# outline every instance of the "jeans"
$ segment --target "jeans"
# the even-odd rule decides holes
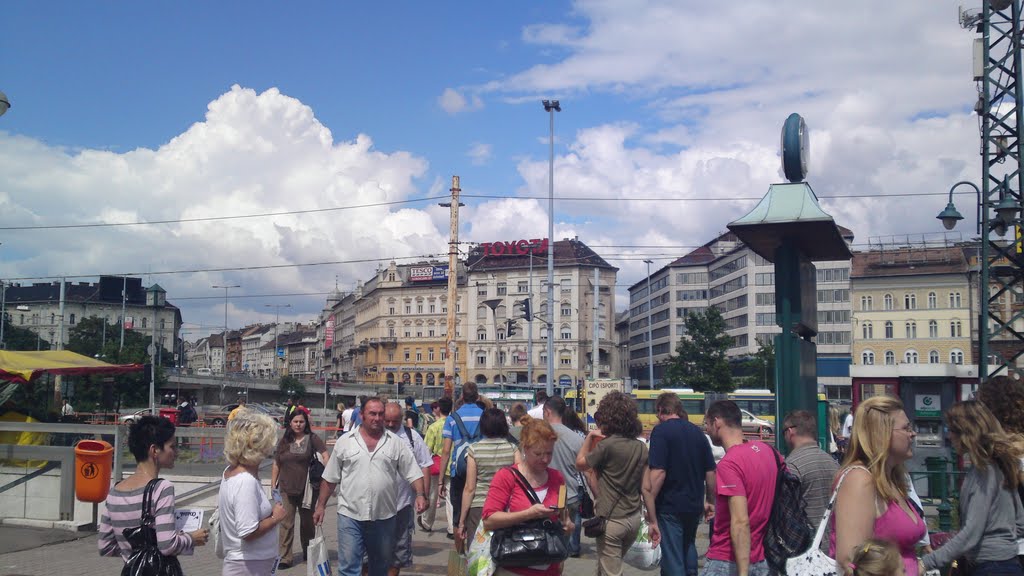
[[[567,508],[571,511],[571,518],[575,525],[574,532],[569,535],[568,544],[570,555],[574,557],[579,557],[581,550],[581,545],[580,540],[582,528],[582,520],[579,507],[579,499],[574,499],[566,504]]]
[[[657,519],[659,528],[661,532],[661,576],[672,576],[677,575],[698,576],[697,553],[695,543],[696,533],[700,518],[700,513],[691,516],[675,514],[665,514],[657,513]]]
[[[716,560],[706,560],[701,576],[736,576],[738,573],[736,564],[731,562]],[[749,568],[749,576],[768,576],[769,569],[766,561],[763,560],[756,563],[752,563]]]
[[[369,576],[386,576],[395,556],[395,529],[396,517],[373,521],[359,521],[338,513],[338,576],[360,576],[364,552],[368,558]]]
[[[972,576],[1019,576],[1024,574],[1024,570],[1016,557],[1012,559],[1001,561],[986,561],[978,563],[972,573]]]

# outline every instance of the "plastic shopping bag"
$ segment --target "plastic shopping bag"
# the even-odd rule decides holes
[[[660,546],[653,546],[648,535],[648,524],[645,519],[641,517],[640,529],[636,539],[623,557],[623,561],[627,564],[633,567],[647,570],[659,566],[661,557],[661,553]]]
[[[307,550],[307,576],[332,576],[328,555],[328,550],[326,542],[323,536],[322,527],[317,526],[314,538],[309,543]]]
[[[476,531],[468,548],[467,567],[467,576],[492,576],[496,570],[496,566],[490,552],[490,545],[492,532],[483,528],[482,520],[478,525]]]

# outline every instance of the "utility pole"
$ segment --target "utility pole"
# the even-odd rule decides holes
[[[281,308],[291,308],[291,304],[265,304],[265,307],[270,307],[275,308],[276,312],[275,321],[275,343],[273,372],[275,377],[279,375],[278,365],[279,357],[278,359],[279,349],[279,314]]]
[[[553,329],[555,301],[554,296],[554,203],[553,180],[554,138],[554,112],[561,112],[559,100],[543,100],[544,110],[549,113],[550,121],[549,179],[548,235],[547,274],[547,299],[548,317],[547,364],[546,393],[549,397],[554,395],[554,338]]]
[[[533,359],[532,355],[533,351],[532,322],[527,318],[525,328],[527,335],[527,362],[528,382],[530,387],[533,388],[535,384],[533,377]],[[528,290],[527,301],[529,301],[533,295],[532,289],[533,251],[529,250]],[[529,305],[533,305],[531,301]]]
[[[57,341],[56,350],[63,350],[64,346],[63,342],[64,332],[65,293],[65,278],[60,278],[59,299],[57,335]],[[56,406],[61,406],[61,399],[63,395],[62,380],[62,375],[57,374],[54,380],[55,388]]]
[[[227,373],[226,368],[227,343],[228,331],[228,290],[232,288],[239,288],[241,285],[215,285],[211,288],[218,289],[224,289],[224,330],[222,340],[222,372],[221,377],[225,378]]]
[[[593,283],[594,287],[593,296],[593,313],[592,354],[592,367],[591,376],[593,380],[597,380],[599,376],[599,344],[598,340],[599,330],[599,321],[598,317],[599,305],[599,269],[595,265]]]
[[[122,299],[122,305],[120,327],[120,338],[119,355],[124,346],[125,326],[126,302],[126,290],[127,276],[123,276]],[[120,363],[120,354],[118,360]]]
[[[451,199],[450,203],[441,203],[440,206],[450,207],[450,233],[449,250],[447,310],[447,329],[445,367],[444,396],[450,398],[454,396],[455,354],[457,349],[456,336],[456,312],[458,300],[457,285],[458,265],[458,231],[459,207],[463,205],[459,202],[460,186],[460,179],[458,175],[452,176]]]

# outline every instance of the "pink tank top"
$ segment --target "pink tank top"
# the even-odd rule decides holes
[[[889,540],[898,545],[907,576],[919,576],[917,557],[915,553],[916,544],[924,537],[927,529],[925,523],[918,515],[914,507],[908,504],[913,515],[913,519],[901,508],[897,502],[891,502],[883,514],[876,519],[874,525],[874,537]],[[834,559],[836,547],[836,537],[833,523],[833,528],[831,532],[829,553]]]

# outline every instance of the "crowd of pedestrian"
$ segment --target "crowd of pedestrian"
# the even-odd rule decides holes
[[[898,398],[878,395],[859,402],[855,412],[842,417],[830,408],[821,445],[816,415],[799,409],[783,416],[778,431],[788,453],[784,460],[772,445],[744,435],[740,408],[730,400],[715,401],[706,409],[702,429],[690,421],[677,394],[665,392],[654,403],[658,424],[645,439],[633,397],[614,391],[601,398],[590,430],[562,397],[538,393],[533,409],[517,403],[506,413],[481,395],[473,383],[464,384],[459,398],[419,403],[409,397],[403,404],[372,396],[338,406],[338,436],[332,450],[312,429],[308,412],[296,403],[290,405],[282,439],[272,419],[245,408],[234,414],[226,433],[224,470],[218,501],[218,552],[224,559],[223,575],[265,575],[293,564],[294,518],[299,515],[299,539],[303,552],[325,517],[328,500],[337,495],[338,575],[396,576],[413,563],[412,536],[415,530],[435,531],[441,507],[456,564],[480,556],[480,548],[517,530],[536,529],[555,540],[561,555],[528,564],[483,552],[489,567],[479,574],[561,575],[564,559],[581,555],[580,533],[593,538],[598,576],[622,574],[624,559],[641,536],[660,549],[661,575],[758,576],[777,572],[769,562],[774,503],[782,487],[780,466],[797,479],[808,532],[829,534],[820,547],[841,575],[902,574],[916,576],[957,563],[971,574],[1024,574],[1017,554],[1024,550],[1024,511],[1021,472],[1024,462],[1024,383],[997,377],[981,385],[975,399],[955,403],[944,413],[950,443],[970,461],[960,492],[960,531],[934,550],[929,544],[927,523],[906,467],[913,453],[917,431]],[[112,489],[100,527],[100,552],[130,561],[137,550],[128,535],[153,508],[159,552],[171,559],[207,542],[206,529],[186,534],[173,530],[174,490],[159,471],[173,467],[176,454],[174,427],[167,419],[145,416],[131,427],[128,445],[139,464],[136,473]],[[700,571],[695,541],[700,523],[708,522],[710,544]],[[260,466],[272,456],[271,499],[260,484]],[[322,463],[322,481],[312,483],[310,469]]]

